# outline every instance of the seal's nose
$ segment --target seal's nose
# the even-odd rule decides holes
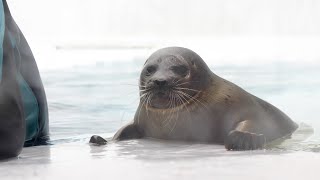
[[[155,85],[160,86],[158,87],[162,87],[168,84],[166,80],[154,80]]]

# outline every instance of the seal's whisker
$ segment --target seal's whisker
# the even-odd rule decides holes
[[[141,99],[149,94],[147,93],[142,93],[144,94],[140,95],[140,99]]]
[[[140,86],[138,87],[142,87],[147,85],[145,83],[147,82],[144,81],[140,81],[138,85]]]
[[[172,107],[170,111],[170,120],[171,122],[174,117],[174,110],[176,107],[176,99],[175,94],[172,94]]]
[[[188,102],[188,100],[181,94],[180,93],[179,89],[178,91],[175,91],[177,96],[181,101],[180,100],[181,104],[181,105],[185,106],[189,112],[190,112],[186,105]]]
[[[178,90],[185,90],[197,92],[201,92],[201,91],[193,89],[187,88],[186,88],[177,87],[173,89]]]
[[[192,115],[187,105],[186,104],[188,101],[183,95],[177,94],[179,96],[183,99],[184,99],[185,103],[184,101],[183,104],[189,114],[188,118],[186,119],[189,119],[189,127],[191,127],[192,118],[191,120]]]
[[[174,109],[178,107],[179,103],[178,102],[179,98],[178,100],[177,94],[174,94],[173,98],[174,96],[174,105],[172,109],[171,110],[171,119],[168,125],[172,122],[174,122],[174,124],[175,124],[178,118],[178,111],[174,111]]]
[[[171,94],[171,90],[169,93],[169,100],[166,105],[167,106],[170,106],[170,100],[171,96],[170,98]],[[171,107],[169,107],[169,108],[170,108]]]
[[[184,100],[184,103],[182,100],[182,105],[184,105],[184,106],[187,110],[189,113],[190,114],[191,114],[186,104],[187,102],[188,104],[188,101],[185,97],[178,93],[177,94],[178,96]]]
[[[168,126],[171,122],[173,118],[174,114],[174,109],[176,106],[176,99],[173,93],[172,96],[172,107],[170,111],[169,118],[165,120],[164,124],[165,122],[166,124],[165,123],[164,127]]]
[[[173,82],[174,85],[178,85],[176,84],[184,79],[179,79],[177,81]]]
[[[143,86],[139,85],[139,88],[147,88],[147,86]]]
[[[196,104],[199,108],[199,106],[204,106],[206,109],[205,105],[195,98],[191,96],[186,93],[182,92],[184,91],[179,91],[179,93],[189,100],[191,100],[194,104],[195,102],[195,106]]]
[[[181,91],[176,91],[177,93],[190,100],[195,103],[195,106],[196,104],[199,108],[200,104],[196,101],[194,99],[196,98],[191,98],[191,96],[189,97],[184,94],[187,94]]]
[[[146,100],[145,96],[143,97],[139,100],[143,102],[142,103],[140,107],[139,106],[138,119],[138,125],[140,121],[140,117],[142,108],[145,104]],[[149,93],[146,93],[146,97],[148,94]]]
[[[201,82],[199,81],[190,81],[182,83],[178,84],[175,84],[175,86],[179,86],[187,84],[194,82]]]
[[[170,135],[174,130],[178,121],[179,115],[178,110],[176,114],[176,119],[174,120],[174,124],[171,129],[169,133]],[[177,98],[177,100],[182,101],[180,98],[178,97],[180,96],[176,96]],[[180,102],[182,103],[184,102]]]
[[[176,84],[177,87],[183,85],[191,83],[189,82],[183,82],[185,83]]]
[[[209,109],[209,107],[208,107],[203,103],[196,98],[195,98],[188,94],[184,92],[180,91],[180,92],[186,96],[191,99],[193,99],[197,101],[207,109]]]
[[[163,124],[167,122],[169,121],[169,123],[172,118],[173,114],[174,102],[174,98],[172,92],[170,92],[169,97],[169,103],[170,101],[169,109],[171,109],[170,112],[168,116],[162,123]],[[166,124],[163,126],[165,127],[166,125]]]
[[[148,119],[149,117],[149,109],[148,108],[151,103],[152,96],[151,92],[147,98],[146,108],[147,114]]]
[[[141,92],[145,92],[151,90],[153,88],[150,88],[146,89],[138,90]]]
[[[153,89],[150,87],[140,87],[139,91],[140,90],[141,91],[149,89],[148,90]]]
[[[169,109],[171,109],[170,112],[166,119],[162,121],[164,122],[161,123],[163,128],[164,125],[163,124],[167,122],[167,121],[171,119],[172,111],[171,107],[172,109],[173,105],[173,100],[172,93],[170,90],[169,97]]]
[[[147,81],[141,80],[143,79],[138,79],[139,82],[144,83]]]

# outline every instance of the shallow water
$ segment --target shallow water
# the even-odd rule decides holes
[[[88,142],[91,135],[98,134],[109,138],[123,125],[132,119],[138,104],[138,85],[139,74],[144,62],[144,56],[130,54],[128,59],[116,59],[91,52],[79,52],[70,51],[62,53],[68,58],[68,66],[61,68],[55,68],[41,71],[48,99],[50,115],[51,141],[53,145],[49,146],[25,148],[19,158],[0,163],[0,179],[56,179],[61,178],[94,179],[128,179],[182,179],[279,179],[279,177],[287,179],[318,179],[318,168],[320,164],[320,124],[318,120],[320,92],[320,73],[318,64],[311,65],[286,63],[237,66],[214,61],[206,60],[211,69],[218,75],[235,83],[251,93],[268,101],[281,109],[295,121],[301,125],[300,129],[294,134],[293,138],[280,143],[275,142],[265,150],[236,152],[227,151],[221,145],[194,144],[153,140],[135,140],[109,144],[105,146],[90,146]],[[89,53],[92,59],[84,64],[78,62],[87,57]]]

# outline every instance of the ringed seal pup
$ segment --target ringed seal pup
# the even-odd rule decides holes
[[[276,139],[284,137],[288,137],[299,127],[286,114],[267,102],[247,92],[238,86],[218,76],[211,71],[201,57],[194,52],[188,49],[179,47],[167,47],[159,50],[153,53],[146,61],[140,76],[140,102],[133,121],[119,130],[112,139],[115,140],[124,140],[138,138],[151,138],[171,140],[223,144],[229,150],[251,150],[263,148],[265,144]],[[89,142],[96,143],[100,143],[93,138]]]

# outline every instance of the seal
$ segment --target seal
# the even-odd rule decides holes
[[[23,34],[14,20],[11,14],[6,0],[2,0],[0,3],[0,159],[10,158],[19,155],[19,154],[24,146],[44,145],[48,144],[49,136],[49,122],[47,102],[44,89],[36,62],[32,54],[32,52]]]
[[[150,56],[145,63],[140,76],[140,82],[139,86],[140,94],[140,102],[133,121],[119,130],[112,139],[115,140],[124,140],[138,138],[153,138],[169,140],[221,144],[225,145],[226,149],[231,150],[250,150],[261,149],[269,142],[284,137],[289,137],[299,127],[288,116],[272,105],[265,101],[247,92],[238,86],[220,77],[213,73],[199,55],[188,49],[180,47],[168,47],[157,51]],[[91,143],[95,143],[95,139],[91,139]]]
[[[47,100],[45,91],[40,74],[37,64],[27,40],[12,16],[7,3],[6,0],[3,0],[3,4],[5,17],[5,37],[4,41],[9,41],[4,43],[5,48],[4,51],[5,58],[10,59],[7,61],[15,61],[17,68],[15,72],[17,81],[19,85],[20,93],[22,100],[22,109],[25,122],[25,140],[24,147],[34,146],[41,145],[47,145],[49,140],[49,116]]]

